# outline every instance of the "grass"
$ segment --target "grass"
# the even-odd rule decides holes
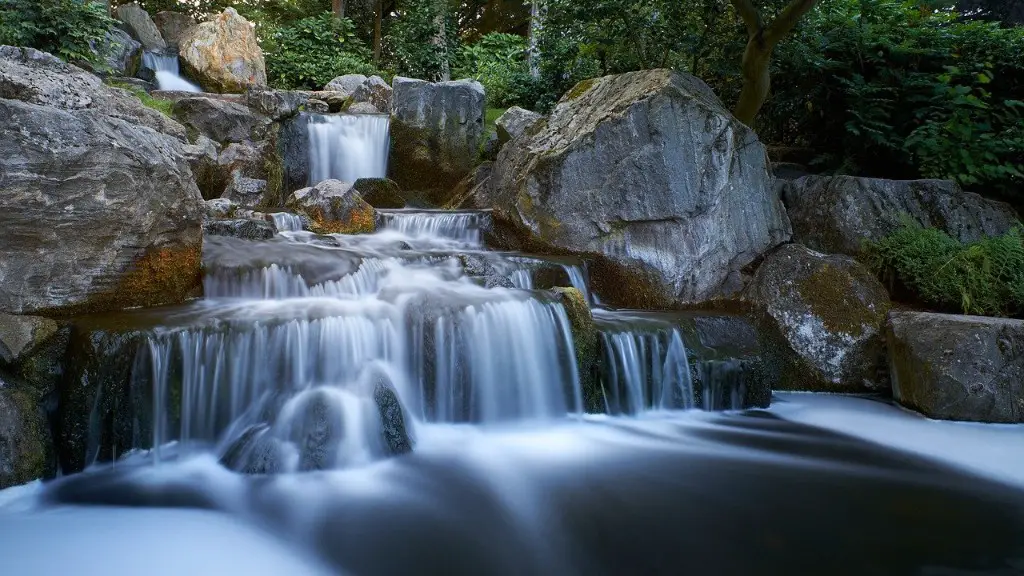
[[[124,89],[132,93],[140,100],[143,105],[160,112],[166,116],[172,117],[172,111],[174,104],[172,101],[152,97],[144,90],[136,86],[129,84],[115,81],[107,83],[111,86]]]
[[[496,129],[495,122],[500,116],[506,112],[507,108],[487,108],[485,114],[485,129],[484,134],[496,133]]]

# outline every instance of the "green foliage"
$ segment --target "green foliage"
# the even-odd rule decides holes
[[[896,283],[908,290],[919,303],[944,311],[971,314],[1001,316],[1019,316],[1024,314],[1024,227],[1018,226],[1002,236],[989,238],[965,245],[937,229],[925,228],[907,218],[898,230],[877,242],[865,242],[865,253],[868,264],[890,284]]]
[[[435,81],[451,75],[454,55],[459,51],[458,25],[446,2],[437,0],[406,0],[391,25],[385,38],[385,57],[389,68],[399,75]]]
[[[526,40],[520,36],[502,33],[491,33],[482,37],[475,43],[462,46],[457,56],[456,65],[452,73],[453,78],[472,78],[481,82],[485,88],[489,105],[504,108],[517,105],[531,108],[535,102],[527,102],[531,95],[522,88],[531,82],[526,56]]]
[[[98,57],[91,47],[93,43],[103,40],[115,22],[107,16],[106,8],[102,3],[83,0],[2,0],[0,4],[0,45],[8,45],[32,47],[59,56],[67,61],[96,62]]]
[[[109,81],[108,85],[126,90],[133,94],[140,100],[143,105],[158,111],[169,117],[173,117],[172,112],[174,104],[172,101],[152,97],[144,90],[136,86],[126,83],[114,81]]]
[[[316,16],[305,18],[272,30],[263,43],[269,80],[272,86],[284,89],[301,89],[320,90],[335,77],[346,74],[374,74],[376,69],[369,63],[370,55],[368,50],[355,34],[351,21],[334,17],[329,11]]]

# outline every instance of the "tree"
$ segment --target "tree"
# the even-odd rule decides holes
[[[332,0],[332,10],[335,15],[339,18],[345,17],[346,0]]]
[[[734,110],[734,114],[739,120],[751,126],[768,95],[770,86],[770,63],[772,52],[777,44],[790,33],[802,17],[816,4],[818,0],[792,0],[770,24],[766,25],[759,10],[754,6],[752,0],[731,0],[731,3],[740,16],[747,30],[748,41],[742,59],[741,65],[743,84],[740,95]]]

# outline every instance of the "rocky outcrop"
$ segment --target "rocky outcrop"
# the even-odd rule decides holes
[[[267,128],[270,123],[269,119],[252,111],[248,106],[207,97],[191,97],[180,99],[174,104],[173,113],[176,119],[197,134],[205,136],[218,143],[242,142],[262,139],[266,134]]]
[[[103,41],[92,42],[92,48],[102,62],[99,66],[93,66],[93,71],[101,74],[128,77],[134,76],[140,66],[142,45],[136,41],[126,32],[120,29],[114,28],[107,32]]]
[[[198,24],[195,20],[186,14],[170,11],[162,11],[157,13],[153,16],[153,20],[169,50],[177,53],[182,39],[187,32]]]
[[[57,333],[59,326],[55,321],[41,317],[0,314],[0,366],[7,364],[14,364],[26,359],[29,355]]]
[[[184,128],[143,105],[125,91],[106,87],[95,77],[43,53],[0,47],[0,165],[4,193],[0,197],[0,310],[17,314],[104,310],[181,301],[198,286],[202,235],[202,203],[180,141],[152,127],[175,127],[169,132],[184,133]]]
[[[306,106],[310,99],[310,93],[298,91],[285,91],[262,88],[250,88],[245,95],[245,101],[247,106],[254,111],[267,117],[274,121],[280,121],[295,116]]]
[[[371,76],[359,85],[352,93],[351,97],[353,105],[360,104],[367,104],[372,105],[375,110],[382,113],[390,113],[392,108],[393,96],[393,90],[391,86],[378,76]],[[350,107],[349,113],[358,113]]]
[[[43,411],[26,391],[12,388],[0,379],[0,490],[25,483],[48,475],[52,454],[52,443],[46,418]]]
[[[525,134],[542,121],[544,117],[538,113],[526,110],[517,106],[513,106],[500,116],[495,122],[499,148],[508,142]]]
[[[477,162],[482,141],[485,106],[484,88],[478,82],[465,80],[451,82],[431,83],[397,76],[393,82],[394,94],[391,126],[392,146],[388,175],[404,189],[433,191],[426,195],[432,203],[439,206],[445,204],[446,194],[473,169]]]
[[[939,180],[900,181],[839,176],[807,176],[783,183],[781,193],[793,226],[793,240],[816,250],[857,256],[864,240],[878,240],[896,230],[907,216],[924,226],[938,228],[965,243],[1004,233],[1017,223],[1018,216],[1009,204],[985,199],[976,194],[962,191],[955,182]]]
[[[252,25],[232,8],[227,8],[224,12],[186,31],[180,39],[179,52],[183,69],[189,77],[197,81],[206,92],[240,93],[252,86],[267,86],[265,61]]]
[[[121,22],[124,29],[140,42],[145,50],[161,52],[167,50],[167,45],[156,25],[145,10],[138,4],[134,2],[116,7],[115,17]]]
[[[322,234],[336,233],[349,234],[372,232],[375,228],[375,214],[373,209],[350,184],[336,180],[325,180],[312,187],[303,188],[294,192],[288,200],[287,207],[294,212],[306,215],[311,220],[310,231]]]
[[[888,341],[888,354],[894,398],[903,405],[936,419],[1007,423],[1024,423],[1024,321],[1020,320],[901,311],[890,313],[887,333]]]
[[[775,389],[839,392],[872,392],[885,390],[888,384],[885,377],[884,336],[886,317],[890,307],[889,298],[884,288],[870,272],[856,261],[846,256],[821,254],[798,244],[789,244],[781,247],[766,257],[744,295],[754,308],[762,344],[763,362]]]
[[[359,74],[349,74],[334,78],[324,87],[324,91],[329,92],[338,92],[343,94],[345,98],[349,97],[368,79],[365,75]]]
[[[204,234],[214,236],[225,236],[248,240],[264,240],[272,238],[276,235],[277,230],[273,223],[266,220],[246,219],[230,219],[228,220],[215,220],[207,221],[204,225]]]
[[[694,77],[665,70],[649,70],[582,82],[561,99],[546,123],[531,136],[518,138],[501,150],[488,184],[480,188],[477,203],[494,207],[499,218],[517,230],[527,244],[538,249],[591,255],[596,259],[592,277],[614,303],[655,308],[735,293],[743,287],[744,269],[769,248],[789,239],[790,227],[783,207],[773,190],[764,149],[753,132],[731,115],[708,87]]]
[[[385,178],[361,178],[354,183],[353,187],[362,197],[368,203],[374,208],[393,209],[406,207],[406,201],[398,185],[394,182]]]

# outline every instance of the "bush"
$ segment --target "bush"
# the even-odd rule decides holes
[[[438,13],[445,7],[443,3],[423,0],[407,1],[395,20],[391,25],[384,40],[386,51],[385,55],[389,69],[394,70],[395,74],[432,81],[440,81],[445,75],[446,71],[451,75],[454,56],[458,54],[459,39],[457,23],[451,13]],[[437,22],[443,18],[445,34],[443,38],[439,38]]]
[[[479,81],[485,87],[489,107],[506,108],[513,106],[532,108],[536,102],[527,102],[531,95],[520,87],[533,81],[529,73],[526,57],[526,38],[512,34],[492,33],[482,37],[475,43],[463,46],[459,51],[453,78],[472,78]]]
[[[878,241],[864,243],[867,263],[888,284],[906,290],[919,303],[942,311],[995,316],[1019,316],[1024,314],[1024,227],[1018,226],[1002,236],[989,238],[965,245],[937,229],[925,228],[908,219],[896,232]]]
[[[94,42],[103,40],[114,24],[114,20],[108,17],[106,8],[102,3],[84,0],[1,0],[0,5],[0,45],[32,47],[56,55],[69,62],[98,62],[98,57],[91,47]]]
[[[368,49],[355,35],[351,21],[337,18],[328,12],[302,19],[270,31],[263,45],[267,66],[268,80],[273,87],[284,89],[300,89],[319,90],[337,76],[348,74],[374,74],[377,70],[369,63],[371,56]]]

